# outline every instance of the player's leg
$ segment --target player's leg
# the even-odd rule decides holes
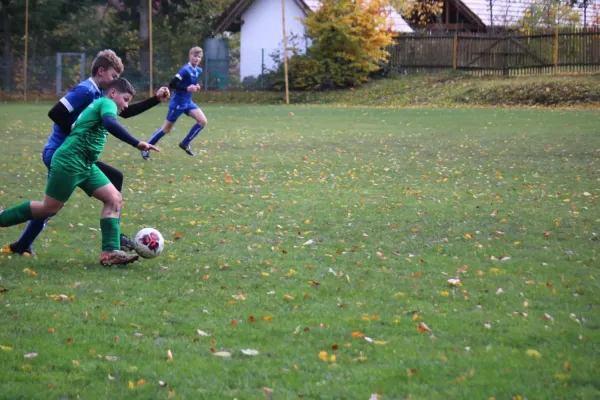
[[[158,141],[171,131],[175,123],[183,111],[173,107],[169,107],[166,119],[162,126],[159,130],[155,131],[147,142],[153,145],[157,145]],[[146,150],[141,150],[142,158],[146,161],[150,159],[150,151]]]
[[[105,266],[128,264],[138,259],[138,255],[126,253],[120,249],[120,231],[119,220],[121,205],[121,194],[98,167],[94,164],[86,180],[79,185],[87,194],[94,197],[103,202],[103,208],[101,213],[100,224],[102,235],[102,248],[100,258],[100,263]]]
[[[35,255],[35,253],[32,249],[32,245],[35,240],[43,230],[49,218],[37,219],[30,220],[27,226],[17,241],[10,243],[9,248],[12,253],[24,255],[24,254]],[[42,155],[42,160],[48,169],[49,171],[52,157],[56,149],[54,148],[44,148]]]
[[[0,227],[10,227],[34,219],[41,219],[55,215],[62,207],[65,203],[46,195],[43,201],[27,201],[6,209],[0,209]]]
[[[190,130],[181,143],[180,141],[179,147],[185,151],[189,155],[193,156],[194,154],[191,149],[191,142],[200,132],[207,124],[207,119],[202,111],[196,104],[192,103],[188,109],[186,110],[186,114],[194,119],[196,123]]]
[[[113,167],[100,161],[95,164],[105,175],[113,185],[121,193],[123,188],[123,183],[124,177],[122,172],[116,168]],[[135,249],[135,244],[130,238],[125,235],[121,233],[120,236],[120,241],[121,249],[127,251],[131,251]]]
[[[60,210],[71,195],[77,185],[78,181],[81,177],[65,173],[59,170],[50,172],[46,188],[45,196],[43,201],[27,201],[20,204],[4,210],[0,210],[0,227],[6,227],[16,225],[34,219],[43,219],[53,216]]]

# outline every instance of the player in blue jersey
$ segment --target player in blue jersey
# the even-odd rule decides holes
[[[95,100],[103,96],[103,89],[112,81],[120,76],[124,69],[121,59],[111,50],[105,50],[98,53],[92,64],[92,76],[76,86],[55,104],[48,114],[54,123],[53,130],[42,152],[42,160],[49,170],[53,155],[63,143],[71,131],[71,126],[83,110]],[[47,219],[31,220],[18,241],[10,243],[9,248],[12,253],[34,255],[31,246],[44,227]],[[128,118],[139,114],[160,103],[160,101],[169,98],[169,90],[163,86],[157,91],[157,95],[138,103],[131,105],[119,115]],[[101,162],[97,162],[96,164],[118,191],[122,192],[123,182],[123,174],[119,170]],[[132,243],[126,236],[122,235],[122,246],[128,250],[132,250]]]
[[[200,132],[207,125],[207,120],[204,114],[201,110],[192,100],[192,93],[200,90],[199,79],[202,73],[202,68],[198,67],[203,55],[203,50],[199,47],[193,47],[189,52],[189,63],[182,67],[170,83],[169,86],[174,92],[170,102],[166,119],[162,127],[154,133],[147,142],[155,146],[161,138],[171,131],[176,121],[183,113],[195,119],[196,123],[182,141],[180,142],[179,147],[185,151],[190,157],[194,155],[191,148],[190,143]],[[143,150],[141,152],[143,160],[149,160],[151,152]]]

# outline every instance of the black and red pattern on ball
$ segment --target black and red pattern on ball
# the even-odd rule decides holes
[[[156,252],[159,246],[159,242],[160,240],[158,235],[154,232],[153,232],[143,236],[141,239],[141,243],[144,245],[149,249],[154,252]]]

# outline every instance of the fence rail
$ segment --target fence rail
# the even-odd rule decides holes
[[[580,30],[557,30],[527,34],[513,33],[447,33],[424,35],[404,35],[397,38],[395,43],[390,47],[390,69],[394,73],[434,72],[440,70],[454,69],[480,75],[488,74],[495,75],[516,75],[562,73],[591,73],[600,71],[600,29],[582,29]]]

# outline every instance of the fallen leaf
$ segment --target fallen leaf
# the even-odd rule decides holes
[[[570,365],[568,361],[565,361],[563,366],[566,371],[570,371],[571,369]]]
[[[272,316],[265,316],[264,315],[263,320],[267,322],[271,322],[272,320]]]
[[[263,386],[262,391],[265,396],[265,399],[268,400],[269,400],[273,397],[272,396],[274,390],[272,388],[264,387]]]
[[[170,349],[167,352],[167,361],[172,362],[173,360],[173,355]]]
[[[417,327],[418,331],[421,332],[432,332],[432,330],[423,322],[421,322]]]
[[[166,387],[167,385],[167,383],[161,380],[158,382],[161,387]]]
[[[128,380],[128,387],[131,391],[132,390],[135,388],[135,384],[134,382],[130,380],[129,382]]]
[[[527,350],[526,354],[529,356],[537,358],[541,358],[543,356],[536,350],[531,349]]]
[[[318,287],[320,284],[321,283],[311,280],[309,280],[308,283],[313,286]]]
[[[364,338],[365,336],[362,332],[358,331],[353,331],[351,334],[352,338]]]
[[[414,375],[418,373],[417,369],[415,368],[411,368],[407,370],[407,372],[409,377]]]
[[[13,347],[9,346],[0,345],[0,351],[13,351]]]
[[[241,351],[244,355],[251,356],[256,356],[260,353],[256,350],[252,349],[242,349]]]
[[[294,300],[294,297],[291,296],[287,294],[286,295],[285,293],[284,298],[286,301],[290,301]]]
[[[28,353],[24,355],[24,358],[27,359],[31,359],[37,357],[38,357],[38,353],[34,352],[30,353]]]
[[[219,352],[214,352],[213,355],[217,357],[225,358],[229,358],[231,357],[231,353],[226,351],[221,351]]]
[[[323,361],[328,361],[329,357],[328,358],[328,353],[326,351],[322,351],[320,352],[319,353],[318,358]]]
[[[137,386],[141,386],[145,384],[146,382],[143,378],[141,380],[140,378],[136,384]]]
[[[453,287],[458,287],[462,286],[462,281],[459,279],[448,279],[447,282],[448,286]]]
[[[550,315],[546,313],[544,313],[542,317],[542,319],[547,320],[553,320],[553,317]]]
[[[199,329],[197,329],[196,332],[198,335],[208,337],[206,336],[211,336],[211,335]]]

